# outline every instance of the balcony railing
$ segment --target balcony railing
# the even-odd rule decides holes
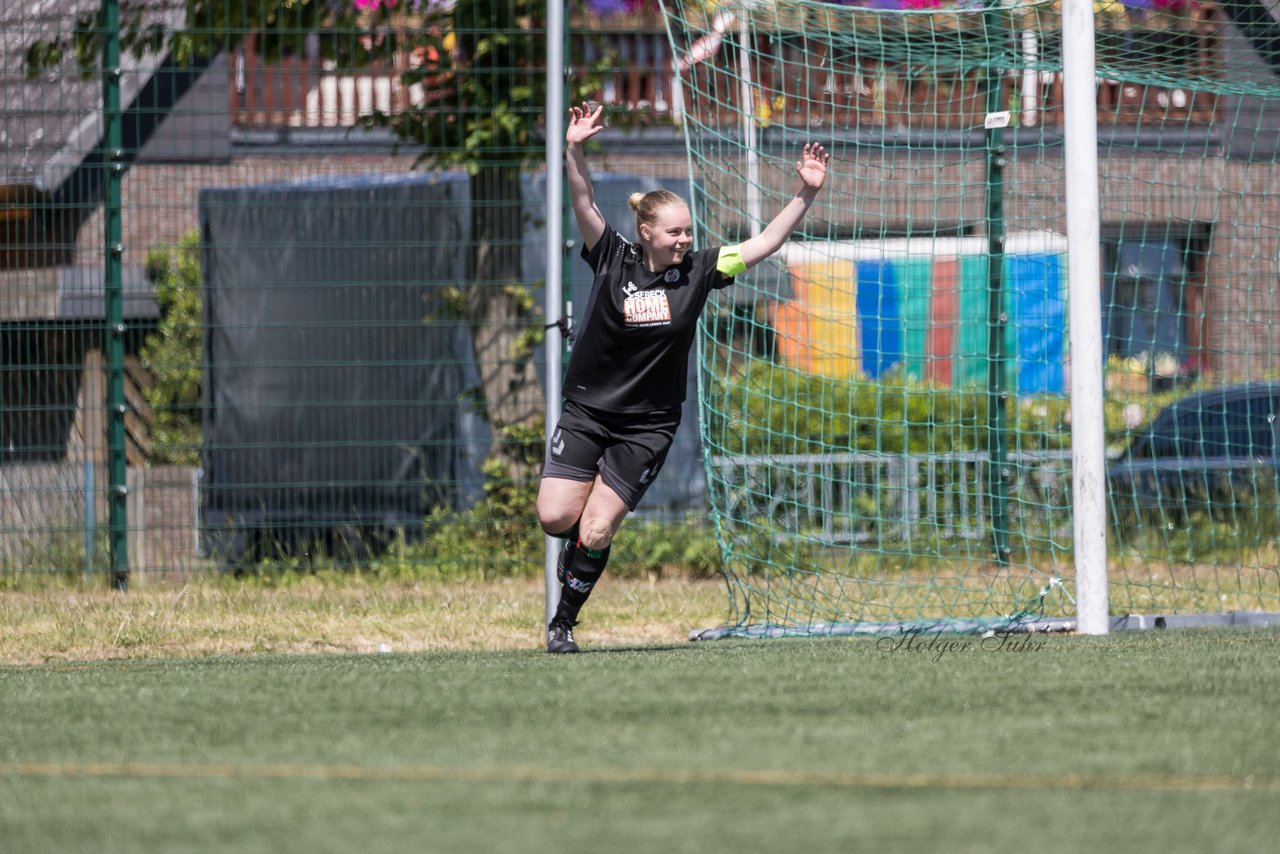
[[[951,129],[981,127],[986,108],[977,71],[922,69],[919,65],[869,56],[841,55],[819,40],[809,39],[799,32],[757,32],[750,47],[756,118],[762,123],[811,126],[858,127],[878,126]],[[398,53],[392,62],[353,70],[338,68],[318,56],[296,57],[264,64],[251,37],[243,43],[232,64],[231,113],[236,126],[266,128],[348,128],[375,110],[392,112],[427,103],[434,96],[428,83],[403,84],[401,74],[421,64],[419,55]],[[742,121],[738,50],[727,41],[708,58],[684,73],[686,98],[692,74],[698,76],[699,103],[682,106],[666,31],[656,24],[648,27],[608,27],[570,33],[569,55],[584,67],[604,66],[595,99],[609,106],[650,113],[655,121],[680,122],[683,110],[692,108],[700,120],[722,124]],[[1164,68],[1159,50],[1148,54],[1143,66],[1125,79],[1098,78],[1099,122],[1149,125],[1208,125],[1219,116],[1217,93],[1142,80],[1212,80],[1220,65],[1218,42],[1207,25],[1178,33]],[[1061,126],[1063,93],[1061,73],[1029,69],[1004,76],[1002,102],[1013,106],[1013,124]],[[1044,57],[1059,49],[1056,34],[1044,33],[1019,48]],[[1109,41],[1099,33],[1100,68],[1105,66]]]

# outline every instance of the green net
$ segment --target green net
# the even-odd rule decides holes
[[[703,241],[735,243],[765,223],[795,192],[794,162],[803,143],[818,140],[834,152],[829,183],[799,232],[775,258],[745,276],[706,314],[700,347],[702,426],[709,491],[731,589],[731,631],[790,633],[855,631],[905,623],[979,628],[1073,614],[1073,566],[1061,17],[1054,5],[991,3],[910,12],[809,2],[675,3],[667,18],[681,84],[679,100]],[[1113,613],[1194,613],[1275,609],[1279,601],[1276,423],[1280,398],[1265,381],[1276,373],[1277,189],[1276,128],[1280,126],[1280,22],[1258,4],[1107,3],[1098,7],[1097,71],[1110,536],[1109,585]]]

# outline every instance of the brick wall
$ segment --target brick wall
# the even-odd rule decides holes
[[[1231,375],[1254,376],[1280,368],[1280,296],[1280,166],[1221,158],[1134,156],[1104,158],[1100,183],[1103,225],[1173,222],[1206,227],[1211,239],[1205,273],[1206,346],[1210,364]],[[939,224],[982,226],[985,187],[981,157],[962,160],[939,152],[930,159],[916,151],[910,161],[887,154],[834,165],[829,186],[805,224],[810,234],[842,237],[875,232],[882,228],[927,234]],[[126,263],[141,264],[149,248],[172,244],[197,225],[197,201],[200,188],[248,185],[321,176],[400,172],[411,169],[413,156],[376,153],[314,156],[242,155],[224,164],[136,164],[124,181]],[[1061,161],[1013,152],[1006,173],[1005,213],[1008,230],[1040,229],[1065,231]],[[708,202],[707,225],[718,234],[745,232],[745,164],[729,161],[701,176]],[[687,175],[687,158],[664,153],[592,155],[592,171],[670,177]],[[762,208],[765,220],[792,196],[796,185],[792,155],[761,158]],[[102,240],[100,212],[83,227],[76,243],[79,263],[97,264]]]
[[[223,164],[137,164],[129,170],[122,186],[123,214],[123,241],[126,247],[125,264],[142,265],[149,249],[172,245],[198,225],[198,193],[203,188],[246,186],[319,177],[408,171],[413,163],[413,156],[367,155],[330,155],[322,157],[295,157],[274,156],[242,157]],[[100,264],[103,241],[102,213],[100,208],[84,225],[77,236],[76,263]]]

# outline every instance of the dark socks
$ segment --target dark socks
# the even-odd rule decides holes
[[[561,553],[561,583],[560,600],[554,619],[575,623],[580,610],[604,571],[609,558],[610,547],[600,550],[586,548],[579,543],[569,548],[568,543]]]
[[[566,567],[572,563],[577,546],[579,531],[579,526],[576,522],[568,531],[554,536],[564,540],[557,561],[557,578],[563,585]]]

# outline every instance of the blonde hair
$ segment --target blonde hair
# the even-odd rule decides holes
[[[637,237],[641,225],[653,226],[657,219],[659,211],[671,205],[685,205],[684,200],[678,195],[668,190],[660,189],[644,193],[636,192],[631,194],[628,201],[635,214]]]

